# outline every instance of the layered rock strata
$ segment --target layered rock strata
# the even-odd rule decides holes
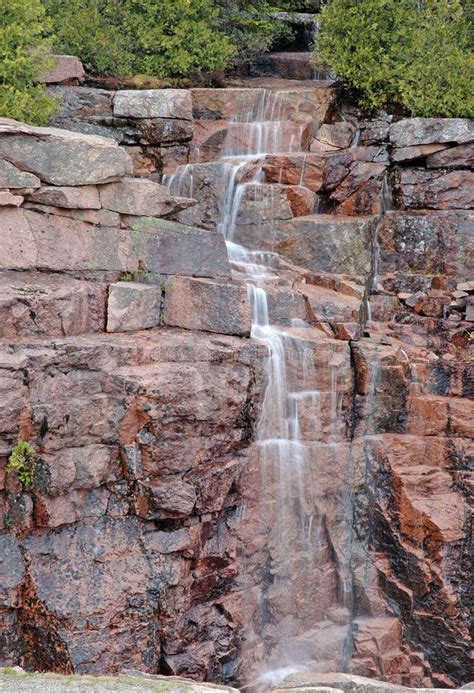
[[[235,221],[235,240],[266,255],[277,277],[269,289],[270,323],[297,330],[311,368],[294,372],[303,388],[321,393],[315,415],[314,401],[304,402],[303,437],[318,449],[319,465],[313,478],[319,504],[313,520],[320,546],[311,602],[299,605],[306,631],[294,642],[326,671],[341,669],[404,685],[450,687],[465,684],[469,666],[469,463],[472,456],[472,359],[468,356],[473,323],[472,123],[458,119],[363,120],[341,115],[334,88],[289,86],[270,89],[104,91],[78,87],[60,88],[65,108],[54,128],[33,128],[12,121],[0,120],[1,332],[1,413],[0,656],[3,663],[59,672],[114,672],[131,669],[225,682],[242,681],[242,635],[249,625],[258,634],[258,605],[279,619],[288,599],[273,576],[265,539],[265,511],[259,505],[260,471],[256,461],[255,428],[265,387],[265,347],[250,339],[250,301],[218,231],[225,175],[224,146],[241,147],[234,116],[273,104],[273,119],[259,130],[249,125],[248,136],[270,137],[276,120],[290,151],[269,153],[239,170],[244,187]],[[18,439],[30,442],[37,457],[31,485],[23,483],[6,463]],[[240,585],[244,565],[255,588],[246,594]],[[295,566],[305,561],[304,545],[296,547]],[[186,172],[179,164],[192,164],[192,188]],[[176,175],[170,187],[163,186],[162,175]],[[292,599],[298,601],[298,567]]]

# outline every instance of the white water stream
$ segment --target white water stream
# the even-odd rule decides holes
[[[322,513],[317,506],[317,481],[318,465],[330,465],[337,454],[335,444],[342,397],[337,392],[338,368],[330,365],[330,383],[326,392],[315,389],[314,356],[316,346],[311,341],[309,326],[285,329],[271,323],[271,305],[269,292],[279,278],[270,265],[275,253],[247,249],[234,242],[236,225],[246,187],[262,181],[261,166],[257,165],[250,179],[241,181],[241,175],[252,159],[257,161],[266,154],[301,151],[303,129],[285,119],[285,102],[277,94],[257,89],[255,104],[251,112],[237,114],[231,123],[219,163],[225,181],[217,226],[225,238],[235,278],[246,282],[252,307],[251,337],[266,345],[268,352],[266,368],[267,381],[257,427],[257,440],[262,487],[266,496],[261,499],[261,513],[265,516],[258,530],[266,536],[266,545],[260,552],[268,562],[267,587],[249,590],[250,600],[255,599],[255,621],[246,636],[247,666],[262,675],[262,682],[276,682],[290,671],[308,664],[316,670],[315,658],[325,659],[325,648],[333,647],[318,636],[315,650],[313,629],[325,618],[318,594],[318,580],[327,581],[328,591],[335,589],[333,576],[320,573],[330,551]],[[174,195],[193,196],[193,163],[182,167],[167,181]],[[323,433],[322,419],[331,422]]]

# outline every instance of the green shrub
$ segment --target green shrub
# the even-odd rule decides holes
[[[272,6],[265,0],[217,0],[219,8],[219,19],[221,29],[229,38],[235,48],[234,63],[242,63],[249,62],[269,50],[274,42],[281,37],[288,37],[291,33],[290,27],[285,23],[272,18],[271,13],[276,11],[276,7]],[[279,2],[280,9],[284,4]]]
[[[158,77],[186,75],[203,71],[221,70],[227,64],[234,52],[234,48],[228,38],[218,30],[218,14],[212,0],[74,0],[46,0],[48,11],[54,23],[54,29],[60,49],[78,55],[83,61],[88,71],[93,74],[148,74]]]
[[[315,63],[331,68],[346,86],[356,90],[361,105],[371,108],[380,108],[394,102],[405,105],[413,115],[428,116],[474,116],[474,59],[470,49],[470,24],[461,0],[330,0],[321,11],[321,28],[315,43]]]
[[[414,114],[427,117],[434,115],[440,115],[448,117],[461,116],[470,117],[474,116],[474,55],[470,49],[469,24],[461,4],[452,0],[425,0],[421,30],[415,31],[411,48],[413,58],[402,75],[400,89],[402,102]]]
[[[37,124],[44,124],[55,110],[55,103],[46,93],[43,86],[36,83],[38,76],[50,67],[52,62],[48,55],[49,44],[44,38],[49,28],[41,0],[1,0],[0,5],[0,115]]]
[[[34,450],[28,442],[19,441],[13,449],[9,457],[7,465],[7,471],[14,471],[17,475],[24,489],[28,489],[32,484],[36,465],[36,455]]]

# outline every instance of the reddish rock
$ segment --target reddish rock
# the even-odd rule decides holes
[[[429,156],[427,158],[426,164],[429,169],[436,168],[456,168],[465,169],[474,167],[474,143],[464,145],[460,145],[443,150]]]
[[[397,189],[396,194],[400,206],[406,209],[471,209],[474,205],[474,172],[466,171],[455,171],[451,172],[439,171],[427,171],[419,169],[405,169],[398,172],[396,184]]]
[[[51,274],[24,272],[20,273],[10,272],[0,272],[1,293],[0,306],[0,337],[6,339],[23,336],[69,336],[103,331],[105,322],[106,289],[104,284],[76,280],[70,277]]]
[[[48,72],[41,75],[38,80],[45,84],[76,84],[84,80],[85,76],[84,68],[79,58],[71,55],[57,54],[51,56],[54,61],[54,65]]]
[[[284,192],[289,202],[292,213],[294,217],[299,216],[305,216],[313,213],[316,205],[316,194],[310,190],[302,186],[292,186],[294,185],[284,187]]]
[[[276,183],[292,185],[301,185],[314,192],[318,192],[322,186],[323,174],[323,161],[320,156],[304,153],[302,154],[282,154],[266,155],[263,164],[262,169],[265,175],[265,180],[270,183]]]
[[[209,89],[195,88],[191,90],[193,105],[193,116],[197,119],[206,119],[213,120],[224,119],[249,120],[253,114],[257,115],[265,97],[263,89],[243,88]],[[264,112],[269,120],[297,120],[300,114],[309,114],[318,125],[325,121],[326,117],[334,103],[335,97],[335,91],[329,87],[291,88],[284,83],[284,88],[270,91],[264,106]]]
[[[448,145],[436,143],[431,144],[424,144],[416,146],[411,146],[394,149],[392,153],[391,157],[394,162],[404,162],[429,157],[435,153],[445,150]]]
[[[83,186],[71,187],[49,186],[43,186],[25,197],[29,201],[45,205],[49,205],[55,207],[75,209],[100,209],[101,205],[98,190],[96,186]]]
[[[120,332],[147,329],[159,325],[161,320],[162,290],[161,286],[148,285],[131,282],[121,282],[110,285],[107,306],[107,332]]]
[[[24,202],[24,197],[17,195],[15,195],[7,191],[0,191],[0,207],[18,207]]]
[[[166,289],[163,313],[164,324],[194,330],[202,330],[227,334],[248,335],[250,331],[251,316],[249,301],[245,287],[241,284],[219,283],[201,279],[194,279],[182,277],[174,277]]]

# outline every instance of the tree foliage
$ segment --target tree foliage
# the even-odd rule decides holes
[[[45,37],[49,28],[41,0],[1,0],[0,5],[0,115],[37,124],[44,124],[55,110],[55,103],[46,93],[43,86],[36,83],[38,76],[50,67],[52,62],[48,55],[49,44]]]
[[[357,90],[361,104],[371,108],[381,108],[392,102],[403,104],[416,116],[474,116],[474,57],[469,43],[472,27],[461,0],[330,0],[322,10],[320,31],[315,43],[316,64],[329,66],[346,86]]]
[[[224,68],[235,51],[231,42],[218,27],[218,14],[212,0],[74,0],[46,0],[49,15],[53,21],[59,47],[80,57],[91,74],[149,74],[157,77],[186,75],[203,71],[218,70]]]
[[[284,36],[288,36],[291,32],[288,24],[273,18],[272,14],[278,9],[287,9],[286,4],[287,0],[280,0],[278,8],[270,4],[265,0],[217,0],[219,11],[219,23],[222,30],[229,38],[235,48],[233,59],[235,63],[249,62],[269,50],[274,42]]]

